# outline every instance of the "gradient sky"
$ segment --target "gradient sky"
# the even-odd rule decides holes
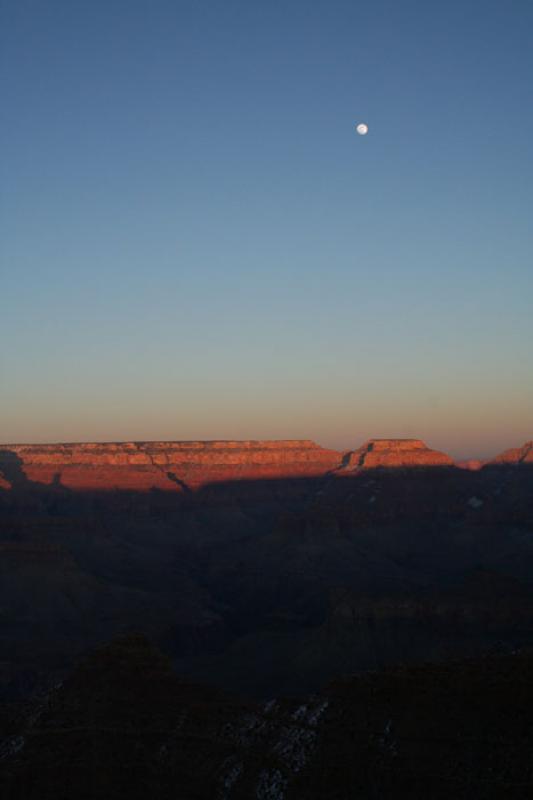
[[[485,456],[533,437],[533,3],[529,0],[351,0],[0,0],[1,101],[0,166],[0,441],[251,438],[312,438],[324,445],[349,448],[372,436],[418,436],[456,456]],[[354,134],[358,120],[370,124],[366,138]]]

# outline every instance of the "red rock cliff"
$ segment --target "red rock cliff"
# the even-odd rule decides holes
[[[402,439],[372,439],[358,449],[344,453],[324,448],[309,440],[251,441],[135,442],[32,445],[0,445],[0,488],[23,487],[29,482],[40,484],[55,484],[74,489],[93,490],[121,489],[142,491],[154,488],[185,491],[195,489],[212,482],[268,478],[317,477],[328,473],[347,474],[370,468],[425,467],[446,466],[454,464],[449,456],[429,448],[420,440]]]
[[[415,439],[371,439],[361,447],[354,451],[346,453],[344,457],[342,471],[351,471],[359,469],[380,468],[419,467],[452,466],[454,461],[447,455],[441,452],[430,449],[423,441]]]
[[[120,443],[102,443],[39,445],[7,445],[0,448],[0,473],[9,484],[26,480],[45,484],[58,483],[69,488],[86,489],[123,489],[146,490],[151,488],[172,489],[194,489],[211,482],[226,480],[318,476],[338,466],[341,456],[337,451],[327,450],[309,440],[286,440],[282,441],[235,441]]]
[[[508,449],[499,455],[489,463],[494,464],[516,464],[533,465],[533,440],[527,442],[521,447]]]

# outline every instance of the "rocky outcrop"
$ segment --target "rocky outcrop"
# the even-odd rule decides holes
[[[472,471],[479,471],[483,467],[485,462],[480,459],[468,459],[464,460],[455,462],[455,466],[461,469]]]
[[[514,465],[533,465],[533,440],[527,442],[521,447],[508,449],[489,462],[490,464],[497,465],[507,464]]]
[[[371,439],[358,449],[344,454],[342,471],[352,472],[359,469],[386,468],[453,466],[453,460],[447,455],[441,452],[430,449],[423,441],[415,439]]]

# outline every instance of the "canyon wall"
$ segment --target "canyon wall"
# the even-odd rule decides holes
[[[430,449],[423,441],[416,439],[371,439],[355,451],[345,454],[343,468],[345,470],[351,471],[359,469],[417,467],[453,466],[453,461],[449,455]]]
[[[361,469],[452,466],[453,462],[449,456],[429,448],[422,441],[413,439],[372,439],[354,451],[341,452],[322,447],[310,440],[244,441],[141,442],[56,444],[37,445],[21,444],[0,446],[0,488],[22,488],[37,484],[87,490],[103,490],[116,489],[144,491],[153,489],[189,491],[208,484],[224,481],[318,477],[330,474],[341,476]]]
[[[322,475],[338,466],[341,455],[336,451],[328,450],[308,440],[286,440],[282,441],[241,441],[143,442],[30,445],[7,445],[0,448],[0,472],[8,483],[21,485],[25,480],[43,484],[56,484],[75,489],[109,489],[148,490],[153,488],[184,491],[196,489],[208,483],[232,480],[305,477]]]
[[[527,442],[521,447],[508,449],[499,455],[489,463],[497,465],[500,464],[512,464],[533,465],[533,440]]]

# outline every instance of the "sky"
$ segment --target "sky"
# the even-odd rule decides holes
[[[533,438],[533,4],[528,0],[350,0],[0,0],[0,441],[4,443],[104,440],[310,438],[327,447],[354,448],[370,437],[419,437],[457,457],[485,457]],[[357,136],[354,125],[364,120],[369,135]]]

